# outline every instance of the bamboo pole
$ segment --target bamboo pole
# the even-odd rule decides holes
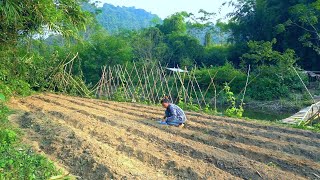
[[[148,88],[148,79],[145,67],[145,64],[142,68],[144,79],[144,87],[146,91],[148,97],[146,98],[151,101],[150,92]]]
[[[150,74],[154,72],[152,70],[155,66],[155,64],[152,64],[151,68],[149,72],[148,74],[147,72],[147,76],[149,87],[148,85],[150,92],[149,90],[151,98],[151,99],[155,105],[155,100],[154,89],[152,87],[150,80]],[[154,77],[151,75],[153,79],[154,81]],[[147,67],[146,68],[147,70]]]
[[[132,88],[134,91],[135,92],[135,85],[133,83],[132,78],[131,80],[132,70],[130,75],[128,71],[125,67],[125,72],[128,76],[128,78]],[[135,102],[136,100],[135,93],[133,93],[132,92],[132,97]]]
[[[214,80],[218,72],[218,70],[215,74],[213,78],[209,70],[207,70],[210,78],[211,80],[211,81],[204,95],[205,97],[206,95],[207,94],[209,89],[210,89],[212,83],[214,90],[214,109],[216,113],[217,111],[217,90],[216,86],[214,82]]]
[[[171,73],[173,74],[174,81],[174,85],[172,86],[175,86],[177,94],[177,97],[175,101],[176,104],[180,97],[180,94],[177,82],[176,73],[175,72]]]
[[[251,67],[249,64],[248,70],[246,83],[245,88],[241,102],[240,108],[241,107],[243,107],[244,100],[247,88],[249,80]]]
[[[128,96],[132,98],[133,96],[133,94],[130,88],[129,87],[128,80],[127,80],[125,71],[123,69],[126,69],[127,63],[126,66],[123,68],[121,67],[123,66],[119,65],[120,67],[120,71],[122,76],[120,76],[124,79],[121,81],[125,82],[125,87],[128,94]],[[131,93],[131,97],[130,95]]]
[[[207,105],[207,104],[202,92],[202,91],[197,80],[195,76],[195,74],[193,74],[193,77],[199,90],[201,96],[204,104],[205,104],[206,107]]]
[[[103,86],[105,82],[104,83],[105,75],[105,67],[103,67],[102,72],[101,81],[99,95],[99,99],[102,95],[103,89]]]
[[[158,84],[158,78],[155,77],[158,77],[156,73],[155,75],[153,69],[156,67],[154,66],[151,70],[151,75],[153,78],[153,83],[152,92],[154,92],[155,98],[157,102],[159,100],[159,96],[157,82]]]
[[[195,94],[198,104],[200,108],[201,109],[202,109],[201,106],[198,96],[193,83],[193,80],[191,80],[191,86]],[[189,75],[190,79],[192,79],[192,74],[194,71],[194,70],[190,73],[190,77]]]
[[[297,71],[294,67],[292,67],[299,78],[301,82],[304,86],[306,90],[310,96],[313,101],[314,105],[316,102],[314,98],[307,87],[303,81],[301,77]]]
[[[163,68],[160,63],[159,61],[159,63],[162,73],[163,77],[165,81],[168,92],[168,94],[172,100],[172,95],[170,89],[169,90],[168,80],[167,80],[165,72]]]
[[[119,66],[118,64],[118,74],[120,81],[122,87],[125,95],[126,99],[129,99],[130,96],[127,90],[123,76],[121,69],[122,69],[120,64]]]
[[[184,82],[185,74],[184,72],[184,77],[183,79],[180,73],[178,73],[178,77],[181,84],[181,88],[183,89],[184,96],[184,100],[185,104],[187,101],[187,97],[188,95],[186,90],[185,87]]]
[[[107,74],[106,79],[107,80],[106,83],[107,88],[108,86],[107,91],[107,96],[109,97],[107,97],[110,101],[111,95],[111,88],[112,88],[110,84],[111,79],[109,70],[106,68],[107,73],[105,74]]]
[[[113,75],[114,72],[113,72],[111,67],[109,65],[108,70],[109,68],[110,80],[111,94],[113,95],[115,91],[116,87],[115,89],[116,86],[115,81],[116,81]]]
[[[138,77],[139,84],[143,95],[144,99],[146,98],[146,94],[143,86],[142,81],[137,69],[135,62],[133,62],[135,71],[136,72],[136,76]]]
[[[163,86],[164,86],[165,82],[164,84],[164,80],[162,76],[160,67],[157,67],[157,71],[159,78],[160,82],[159,80],[160,84],[160,88],[161,94],[160,92],[162,98],[163,97],[164,97],[166,93]]]

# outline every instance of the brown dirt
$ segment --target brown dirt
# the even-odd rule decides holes
[[[188,121],[186,128],[182,129],[160,125],[155,121],[163,115],[163,108],[127,103],[122,103],[88,99],[51,94],[45,94],[12,101],[8,104],[13,108],[19,110],[9,118],[23,129],[30,144],[35,145],[51,159],[67,169],[70,173],[83,179],[292,179],[317,179],[320,174],[320,134],[306,131],[276,126],[270,126],[255,122],[211,116],[197,113],[187,113]]]

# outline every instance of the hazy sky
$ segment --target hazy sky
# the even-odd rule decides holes
[[[131,7],[134,6],[137,8],[145,9],[146,11],[151,12],[158,15],[163,19],[172,14],[176,12],[185,11],[189,12],[196,13],[201,9],[203,9],[209,12],[214,12],[219,13],[219,8],[221,7],[222,3],[226,1],[227,0],[99,0],[103,3],[109,3],[115,5]],[[222,9],[221,14],[217,16],[218,18],[222,17],[226,14],[231,11],[231,8],[226,7]]]

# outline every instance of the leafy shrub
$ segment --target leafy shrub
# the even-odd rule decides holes
[[[0,150],[0,179],[31,179],[29,180],[36,179],[48,179],[53,176],[60,174],[56,169],[53,163],[49,161],[44,157],[40,155],[35,154],[31,149],[27,149],[23,147],[5,146],[1,143]]]
[[[226,109],[225,114],[226,115],[230,117],[235,117],[239,118],[243,116],[244,109],[243,108],[241,104],[238,108],[236,105],[236,99],[233,92],[232,92],[230,87],[229,87],[228,83],[225,83],[224,89],[226,98],[229,105],[228,109]]]
[[[216,85],[219,89],[223,89],[224,87],[224,83],[228,83],[232,81],[233,82],[228,85],[234,90],[234,92],[238,93],[244,88],[246,79],[246,73],[245,73],[238,69],[234,68],[234,67],[231,63],[227,62],[226,61],[225,65],[217,67],[205,68],[198,70],[195,71],[195,75],[197,79],[200,86],[204,89],[206,89],[211,81],[209,73],[210,73],[212,77],[216,75],[214,79]]]
[[[34,153],[31,149],[21,145],[17,132],[14,130],[8,122],[8,118],[9,110],[4,104],[5,96],[2,94],[0,94],[0,179],[48,179],[53,176],[61,174],[55,167],[53,163],[41,155]]]
[[[277,42],[275,38],[271,42],[257,41],[250,41],[248,44],[249,52],[245,54],[241,57],[242,61],[242,66],[245,67],[250,64],[254,71],[253,74],[260,76],[252,82],[248,88],[248,94],[252,99],[259,100],[273,100],[278,99],[282,97],[289,97],[292,92],[297,91],[301,91],[305,89],[299,78],[293,69],[295,64],[298,59],[296,56],[294,50],[288,49],[283,53],[273,50],[273,45]],[[300,74],[304,81],[308,80],[307,79],[306,75]]]
[[[8,129],[3,129],[5,130],[1,130],[0,133],[0,141],[2,145],[9,145],[15,142],[17,138],[17,134],[13,131]]]
[[[122,88],[118,88],[116,92],[113,94],[112,99],[112,100],[120,102],[125,102],[129,100],[125,97],[125,90]]]

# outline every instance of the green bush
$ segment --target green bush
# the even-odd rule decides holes
[[[250,41],[248,44],[249,52],[245,54],[241,57],[242,61],[242,67],[246,67],[250,64],[253,70],[253,75],[258,75],[260,76],[250,84],[248,88],[248,94],[252,99],[259,100],[275,100],[281,98],[289,98],[291,94],[296,92],[294,91],[299,91],[300,93],[304,90],[304,86],[295,72],[293,68],[295,68],[294,65],[298,59],[295,54],[294,50],[288,49],[284,52],[280,52],[273,50],[273,46],[277,43],[276,39],[274,39],[270,42],[258,41]],[[307,76],[301,73],[300,75],[305,82],[307,81]]]
[[[233,92],[232,92],[230,87],[227,82],[226,84],[225,82],[224,90],[227,101],[229,103],[229,107],[226,109],[225,114],[226,116],[231,117],[241,118],[243,115],[244,110],[241,103],[238,108],[236,104],[236,99]]]
[[[292,68],[290,68],[283,72],[276,66],[260,66],[258,70],[254,72],[260,76],[256,79],[249,85],[247,93],[248,96],[255,100],[275,100],[281,98],[290,98],[290,95],[296,93],[301,93],[304,91],[304,87],[301,81]],[[307,78],[305,74],[300,73],[300,75],[306,84]]]
[[[13,131],[9,129],[3,129],[5,130],[1,130],[0,133],[0,141],[2,145],[9,145],[13,144],[16,140],[17,138],[17,134]]]
[[[112,95],[112,100],[120,102],[125,102],[129,100],[125,97],[125,92],[124,88],[118,88],[116,92]]]
[[[209,73],[210,73],[213,78],[216,73],[216,75],[214,79],[214,81],[219,90],[224,88],[224,83],[232,81],[229,85],[233,90],[236,93],[238,93],[244,88],[246,79],[246,73],[241,71],[241,70],[234,68],[234,67],[231,63],[227,62],[226,61],[225,65],[217,67],[205,68],[198,70],[195,71],[195,75],[199,84],[202,88],[202,89],[206,89],[209,85],[211,81]]]
[[[44,157],[40,155],[36,154],[30,149],[24,147],[14,146],[6,146],[1,143],[0,150],[0,179],[31,179],[29,180],[36,179],[48,179],[53,176],[60,174],[62,174],[58,171],[57,171],[53,163]]]
[[[53,176],[61,174],[55,167],[54,164],[43,156],[35,153],[29,148],[21,144],[19,137],[15,129],[14,130],[8,122],[9,109],[4,105],[4,95],[0,93],[0,179],[31,179],[29,180],[38,179],[48,179]]]

